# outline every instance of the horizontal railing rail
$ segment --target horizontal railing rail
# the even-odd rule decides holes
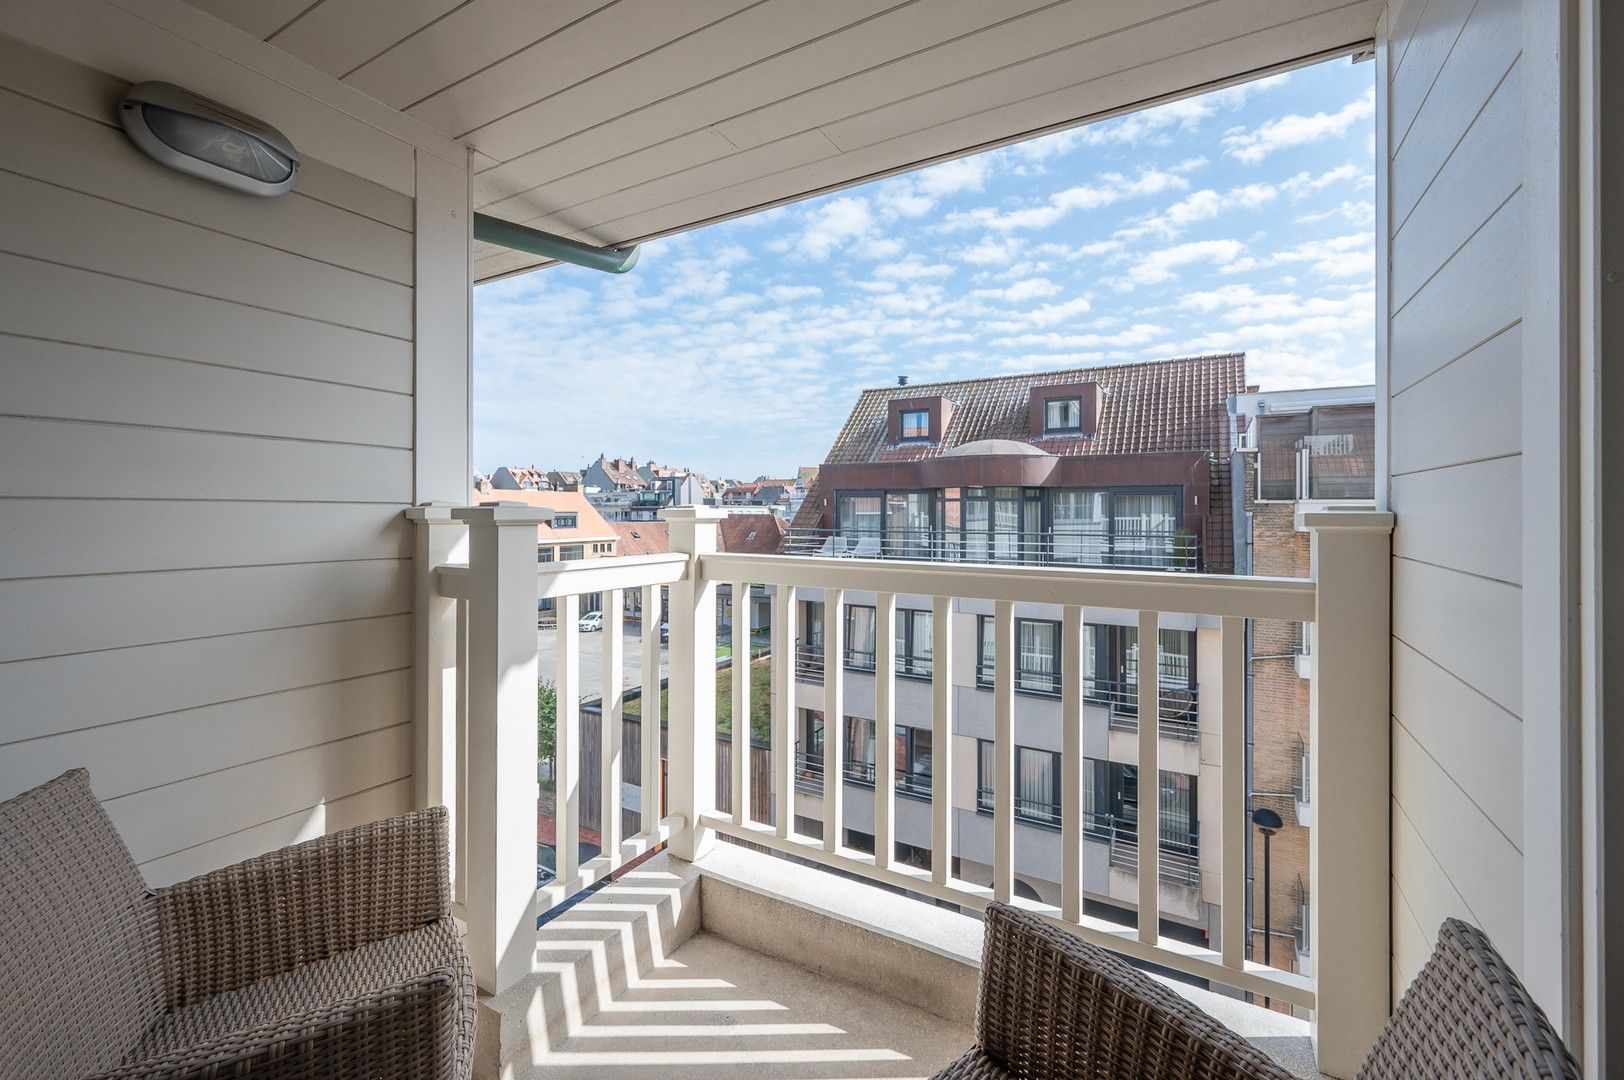
[[[794,555],[983,563],[1004,563],[1192,571],[1201,568],[1201,544],[1193,533],[1162,530],[1109,529],[1057,526],[1048,530],[1012,530],[869,528],[836,529],[793,527],[787,531],[782,553]]]

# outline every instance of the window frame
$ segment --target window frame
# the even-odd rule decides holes
[[[555,529],[574,529],[579,527],[579,512],[555,512],[551,521],[551,527]]]
[[[918,442],[929,441],[932,437],[930,421],[930,411],[927,407],[919,409],[902,409],[898,411],[898,436],[899,442]],[[910,419],[913,417],[922,418],[922,424],[923,434],[909,435]]]
[[[1050,699],[1059,697],[1065,674],[1063,669],[1064,647],[1062,624],[1056,620],[1016,618],[1014,628],[1016,652],[1014,665],[1015,689],[1017,693]],[[1022,668],[1020,644],[1022,624],[1040,624],[1052,627],[1053,655],[1054,667],[1051,673]],[[989,639],[988,629],[994,627],[995,616],[982,614],[977,616],[977,647],[976,686],[982,689],[995,689],[996,649],[995,638]],[[1023,677],[1030,677],[1048,682],[1051,688],[1047,689],[1023,684]]]
[[[558,549],[558,562],[581,561],[585,556],[584,544],[572,544],[570,545],[560,545]]]
[[[1016,822],[1053,831],[1060,831],[1063,809],[1061,801],[1040,803],[1052,809],[1050,814],[1037,814],[1023,809],[1023,804],[1040,805],[1039,801],[1022,795],[1021,783],[1023,776],[1022,762],[1025,755],[1047,755],[1051,791],[1059,797],[1063,790],[1062,755],[1060,751],[1016,745],[1014,767],[1016,786],[1014,804]],[[995,763],[995,745],[992,740],[977,738],[976,812],[984,816],[993,814],[996,795],[987,773]]]
[[[1044,434],[1057,434],[1080,433],[1082,429],[1082,396],[1055,397],[1044,400]],[[1070,424],[1056,425],[1051,422],[1051,411],[1057,406],[1072,406],[1075,410],[1075,422]]]

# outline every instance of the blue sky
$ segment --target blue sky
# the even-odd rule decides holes
[[[603,452],[695,468],[714,476],[751,478],[821,461],[860,390],[906,375],[919,382],[1236,350],[1248,353],[1248,379],[1270,389],[1369,382],[1373,367],[1373,66],[1341,59],[646,244],[637,268],[621,277],[559,266],[474,290],[473,464],[484,473],[504,464],[576,469]]]

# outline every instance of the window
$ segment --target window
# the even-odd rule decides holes
[[[902,440],[926,439],[930,437],[928,410],[905,410],[900,413],[900,436]]]
[[[552,520],[552,528],[559,529],[576,528],[578,523],[578,515],[572,512],[570,513],[555,513]]]
[[[584,554],[582,545],[577,544],[575,545],[563,545],[558,548],[558,557],[559,561],[573,561],[582,559]]]
[[[1061,809],[1061,758],[1058,752],[1017,746],[1015,750],[1015,785],[1014,804],[1016,816],[1020,821],[1059,828]],[[995,794],[995,746],[990,740],[978,740],[977,810],[986,813],[993,813]]]
[[[821,601],[806,601],[801,604],[801,634],[796,656],[798,675],[815,680],[821,680],[824,668],[823,651],[823,605]]]
[[[867,671],[874,671],[876,662],[876,612],[874,606],[848,605],[845,611],[845,662],[847,667]]]
[[[543,563],[550,563],[554,561],[555,557],[555,549],[550,546],[542,546],[538,548],[538,562]]]
[[[929,610],[899,609],[897,613],[896,638],[896,670],[899,675],[930,678],[933,668],[933,612]]]
[[[905,727],[898,730],[895,741],[896,790],[901,794],[929,799],[932,785],[932,731],[924,728]]]
[[[1055,695],[1060,692],[1061,671],[1059,661],[1060,623],[1043,620],[1015,619],[1015,674],[1017,690],[1035,694]],[[989,687],[993,686],[996,658],[995,622],[993,616],[978,616],[980,648],[977,669],[978,685]]]
[[[1081,398],[1051,399],[1045,403],[1045,432],[1058,432],[1081,431]]]
[[[843,725],[844,774],[848,780],[871,784],[874,780],[875,758],[875,721],[846,715]],[[824,715],[820,710],[802,709],[800,713],[800,739],[796,762],[797,777],[804,787],[821,788],[824,773],[824,752],[825,746]]]
[[[1139,653],[1136,626],[1088,624],[1085,628],[1085,695],[1089,700],[1112,705],[1119,714],[1130,715],[1136,712]],[[1163,628],[1160,632],[1159,679],[1164,721],[1170,716],[1168,710],[1185,701],[1193,708],[1193,692],[1197,686],[1194,658],[1194,634],[1190,631]]]

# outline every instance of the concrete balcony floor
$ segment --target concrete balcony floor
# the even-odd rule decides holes
[[[869,885],[727,844],[720,844],[698,864],[659,855],[551,920],[538,935],[536,974],[495,998],[482,998],[476,1077],[615,1077],[796,1078],[927,1077],[971,1047],[980,946],[979,921]],[[1167,984],[1251,1040],[1298,1076],[1316,1078],[1306,1023],[1198,988]]]

